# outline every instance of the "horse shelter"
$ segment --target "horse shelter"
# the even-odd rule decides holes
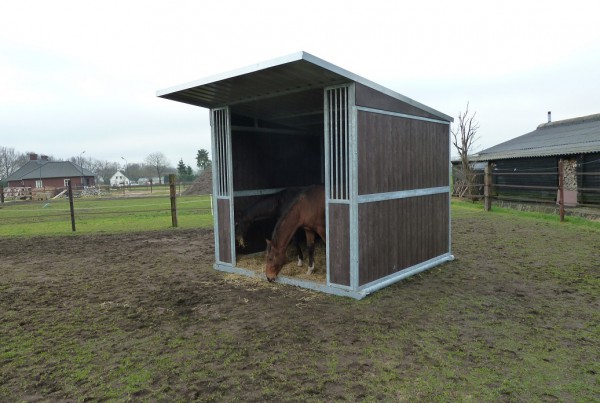
[[[249,235],[244,248],[237,244],[234,236],[236,216],[253,201],[284,188],[321,184],[325,185],[326,237],[324,245],[326,267],[317,267],[326,273],[322,281],[283,275],[278,278],[279,282],[359,299],[381,288],[452,259],[450,233],[450,129],[451,117],[305,52],[304,51],[156,92],[157,96],[210,109],[212,148],[215,245],[215,269],[253,276],[260,274],[243,266],[243,257],[265,251],[265,236],[269,237],[275,222],[259,223]]]

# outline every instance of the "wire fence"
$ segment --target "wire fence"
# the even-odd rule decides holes
[[[27,193],[20,191],[18,195],[11,194],[12,198],[7,198],[4,189],[0,186],[0,226],[13,226],[40,223],[72,223],[72,231],[76,231],[77,224],[95,222],[129,222],[128,218],[134,217],[137,222],[141,219],[151,220],[160,217],[170,217],[173,228],[178,226],[178,217],[209,216],[213,215],[212,194],[182,196],[181,192],[177,192],[177,183],[172,183],[166,186],[168,193],[161,191],[146,192],[140,191],[136,188],[137,195],[128,194],[129,197],[108,197],[104,194],[93,197],[75,197],[75,192],[67,187],[65,194],[57,198],[36,199],[35,197],[27,198]],[[81,189],[80,192],[85,191],[95,191],[99,189]]]
[[[486,211],[491,209],[493,203],[505,202],[514,203],[531,203],[555,206],[563,220],[565,207],[587,207],[600,209],[600,160],[594,160],[584,163],[572,161],[563,161],[561,158],[555,166],[524,168],[504,168],[493,165],[487,165],[484,170],[476,170],[465,173],[460,169],[453,167],[453,196],[475,200],[483,200]]]

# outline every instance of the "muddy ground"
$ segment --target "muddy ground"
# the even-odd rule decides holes
[[[131,234],[29,238],[0,238],[0,401],[148,400],[153,401],[426,401],[437,400],[486,401],[591,401],[600,399],[599,294],[600,231],[547,221],[465,210],[455,212],[453,222],[453,251],[457,259],[357,301],[213,271],[213,232],[209,230],[175,230]]]

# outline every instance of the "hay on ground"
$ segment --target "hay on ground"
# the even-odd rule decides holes
[[[289,277],[315,282],[326,283],[326,260],[325,245],[321,242],[315,244],[315,252],[314,256],[315,264],[315,270],[311,275],[307,274],[308,268],[308,252],[304,246],[303,251],[304,259],[302,267],[297,267],[297,257],[295,247],[291,243],[287,249],[286,254],[288,258],[288,262],[283,267],[279,275]],[[258,253],[250,255],[237,254],[237,267],[253,271],[258,274],[264,275],[265,269],[265,253]]]

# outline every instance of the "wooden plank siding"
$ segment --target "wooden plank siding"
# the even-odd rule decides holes
[[[449,182],[449,139],[448,125],[387,115],[365,112],[358,112],[358,195],[447,186]]]
[[[358,204],[359,234],[359,286],[363,285],[417,264],[449,252],[449,194],[443,193],[416,197]]]
[[[330,282],[336,284],[350,286],[350,259],[349,254],[350,250],[349,229],[349,204],[337,204],[333,203],[328,205],[329,223],[329,266]]]
[[[221,262],[232,263],[230,220],[230,202],[226,199],[217,199],[218,222],[219,230],[218,228],[219,250],[219,258]]]
[[[581,161],[578,168],[578,174],[585,174],[579,176],[578,185],[581,188],[590,190],[580,190],[580,199],[583,204],[600,204],[600,176],[596,175],[584,175],[592,173],[596,174],[600,173],[600,153],[592,153],[580,155]]]
[[[374,89],[359,83],[356,83],[355,90],[355,100],[356,106],[361,106],[393,112],[401,113],[409,115],[417,116],[439,120],[439,116],[434,115],[409,104],[398,99],[394,98]]]
[[[494,195],[502,197],[511,197],[517,199],[536,199],[542,201],[548,201],[552,202],[556,200],[558,184],[558,163],[559,157],[518,158],[494,161],[494,167],[492,173],[492,180],[494,185],[501,185],[493,189]],[[540,189],[530,188],[510,187],[511,185],[520,186],[540,186],[553,188],[555,189]]]

